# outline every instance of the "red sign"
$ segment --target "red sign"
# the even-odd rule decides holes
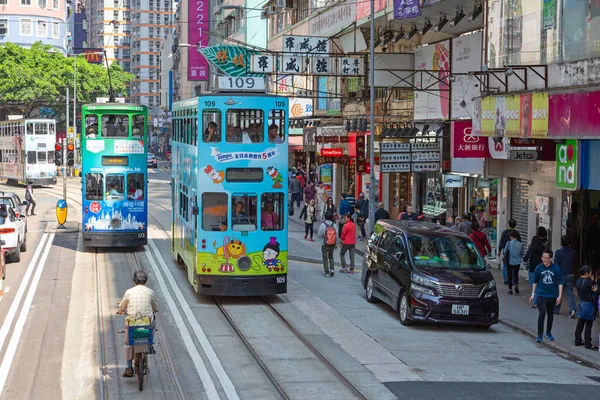
[[[549,137],[559,137],[563,138],[593,136],[600,136],[600,92],[587,92],[583,93],[574,93],[549,95]]]
[[[323,157],[342,157],[343,155],[343,149],[341,148],[322,148],[320,151],[320,155]]]
[[[100,212],[101,208],[101,207],[100,203],[93,201],[90,205],[90,211],[94,213],[96,213]]]
[[[498,200],[496,196],[490,196],[489,201],[489,211],[490,215],[494,216],[498,214],[497,213]]]
[[[490,154],[488,144],[488,139],[484,137],[476,136],[472,134],[472,120],[465,120],[463,121],[453,121],[451,127],[451,156],[457,158],[489,158]]]

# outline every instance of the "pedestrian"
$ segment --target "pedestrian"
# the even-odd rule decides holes
[[[468,214],[464,214],[462,220],[458,226],[458,230],[463,233],[467,235],[470,235],[472,231],[471,224]]]
[[[328,197],[322,212],[322,220],[325,221],[326,219],[326,214],[330,211],[333,216],[333,221],[336,221],[339,217],[337,208],[333,201],[332,197]]]
[[[518,282],[519,278],[519,273],[523,244],[517,240],[517,236],[513,231],[509,235],[510,240],[507,243],[503,251],[504,255],[504,261],[507,265],[508,277],[508,285],[509,289],[508,294],[513,295],[513,283],[514,285],[515,294],[519,294]]]
[[[346,272],[350,274],[354,274],[355,262],[356,231],[356,226],[350,214],[343,215],[344,222],[342,230],[341,239],[342,246],[341,247],[340,258],[342,267],[340,272]],[[350,269],[347,268],[345,253],[349,251],[350,263]]]
[[[525,255],[524,260],[528,266],[528,273],[531,289],[533,284],[533,276],[535,272],[536,267],[541,264],[542,260],[541,259],[543,251],[549,248],[549,244],[547,238],[547,230],[543,227],[538,227],[537,234],[531,240],[530,245]],[[536,297],[534,299],[532,307],[535,308],[537,305]]]
[[[472,204],[469,208],[469,215],[468,213],[469,218],[469,222],[473,223],[471,222],[477,221],[477,206],[473,205]]]
[[[550,250],[544,250],[542,257],[542,263],[536,267],[534,277],[532,292],[529,301],[533,303],[534,295],[537,295],[539,317],[538,315],[538,336],[535,342],[541,343],[543,339],[543,330],[544,320],[547,315],[547,321],[546,336],[549,342],[555,340],[551,334],[554,315],[553,311],[556,304],[560,303],[562,295],[563,286],[562,281],[562,272],[559,267],[552,263],[553,252]]]
[[[574,272],[577,265],[578,259],[576,251],[570,247],[570,241],[567,235],[561,236],[561,248],[555,252],[554,263],[561,269],[563,276],[563,282],[564,288],[563,293],[566,293],[569,307],[569,318],[575,318],[577,307],[574,292],[575,277]],[[560,310],[560,303],[554,309],[554,314],[559,314]]]
[[[322,239],[322,252],[324,271],[325,277],[334,277],[334,252],[337,241],[337,235],[335,223],[333,220],[333,214],[330,212],[325,212],[325,221],[320,226],[317,233],[318,237]]]
[[[592,278],[592,271],[586,264],[580,268],[579,273],[580,277],[577,281],[575,285],[579,294],[579,304],[577,313],[578,321],[575,332],[575,346],[580,346],[585,344],[585,348],[597,351],[598,347],[592,344],[591,331],[592,333],[592,326],[597,314],[597,302],[595,301],[597,292],[597,284]],[[584,331],[584,342],[581,335]]]
[[[29,210],[31,205],[31,216],[35,216],[35,210],[36,204],[37,204],[33,193],[33,189],[32,182],[29,182],[29,183],[26,189],[25,195],[25,199],[28,203],[27,204],[26,211],[26,215],[29,215]]]
[[[309,201],[309,203],[304,206],[299,217],[301,220],[304,216],[305,227],[305,231],[304,240],[308,237],[311,242],[313,242],[313,231],[314,223],[317,220],[316,215],[315,199],[314,198]]]
[[[384,205],[383,201],[378,203],[378,208],[375,213],[375,220],[373,226],[377,223],[378,220],[383,219],[390,219],[390,215],[388,211],[384,209]],[[372,231],[372,226],[371,229]]]
[[[326,203],[326,192],[322,181],[319,181],[317,186],[316,189],[316,199],[317,215],[322,216],[323,214],[323,210]]]
[[[316,192],[315,185],[313,181],[309,181],[303,191],[304,201],[305,204],[309,204],[310,200],[315,200],[316,196]]]
[[[290,183],[290,188],[292,201],[291,205],[295,200],[297,208],[298,207],[300,207],[300,203],[302,199],[302,185],[300,180],[296,179],[296,175],[292,175],[292,179]]]
[[[471,223],[472,232],[469,236],[473,242],[474,242],[482,257],[484,257],[489,254],[491,254],[491,246],[487,238],[486,234],[480,231],[480,227],[479,222],[475,221]]]
[[[451,229],[456,231],[460,231],[459,228],[461,221],[462,223],[462,218],[459,216],[458,215],[455,219],[454,223],[451,228]]]
[[[341,194],[341,200],[338,208],[339,214],[342,218],[339,221],[338,232],[341,238],[342,231],[345,220],[343,216],[352,212],[354,205],[355,201],[353,197],[346,193]]]
[[[365,220],[361,223],[360,219],[355,219],[360,228],[362,237],[365,238],[367,237],[365,227],[369,213],[369,201],[366,197],[365,193],[360,192],[359,199],[356,204],[359,211],[362,215]]]
[[[364,225],[365,225],[366,220],[366,216],[362,213],[357,204],[354,208],[354,211],[352,215],[352,218],[359,229],[360,227],[360,231],[357,229],[358,240],[363,240],[363,238],[366,238],[366,234]]]
[[[498,248],[498,255],[501,255],[506,243],[510,240],[509,237],[510,232],[516,232],[517,236],[517,239],[520,243],[521,237],[519,233],[516,229],[516,222],[514,219],[510,219],[508,223],[510,228],[504,230],[501,235],[501,236]],[[504,285],[508,284],[508,278],[507,267],[502,261],[503,267],[503,273]],[[504,260],[501,257],[500,260]]]
[[[398,220],[408,220],[417,221],[418,217],[416,213],[413,213],[413,206],[411,205],[407,205],[406,207],[406,211],[402,213],[399,215]]]

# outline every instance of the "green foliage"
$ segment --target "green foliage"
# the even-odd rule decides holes
[[[29,49],[20,47],[10,43],[0,46],[0,114],[6,114],[12,112],[27,115],[33,110],[39,107],[53,108],[59,116],[64,113],[66,88],[69,87],[71,99],[73,95],[73,86],[75,62],[77,63],[77,100],[79,105],[95,102],[95,97],[108,97],[109,83],[107,72],[105,66],[88,63],[84,57],[67,57],[62,54],[54,52],[52,46],[37,42]],[[126,84],[133,80],[133,75],[124,72],[120,66],[113,64],[110,68],[113,88],[117,96],[126,94]]]

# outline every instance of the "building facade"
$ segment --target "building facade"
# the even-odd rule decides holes
[[[0,0],[0,44],[10,42],[20,46],[27,47],[38,41],[51,45],[59,52],[66,54],[67,50],[69,30],[67,23],[71,10],[70,1],[64,0]]]

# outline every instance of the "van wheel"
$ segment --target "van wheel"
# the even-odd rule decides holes
[[[13,262],[20,262],[21,258],[21,253],[20,248],[21,247],[17,246],[14,254],[10,256],[10,261]]]
[[[26,252],[27,250],[27,236],[25,233],[25,237],[23,242],[21,246],[20,247],[20,252]]]
[[[400,321],[402,325],[407,326],[413,325],[413,320],[412,322],[409,318],[410,311],[409,310],[409,300],[406,291],[402,291],[399,305],[398,310],[400,317]]]
[[[373,294],[374,292],[374,282],[372,276],[372,274],[369,274],[368,277],[365,289],[366,296],[366,300],[370,303],[376,303],[377,301]]]

